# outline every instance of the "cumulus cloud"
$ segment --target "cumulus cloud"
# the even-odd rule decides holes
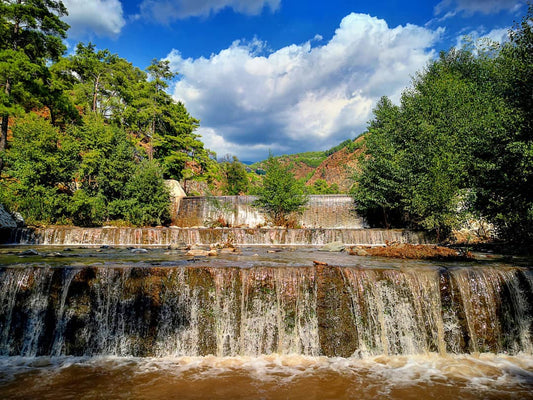
[[[233,153],[243,160],[265,158],[269,149],[276,153],[305,151],[327,148],[363,132],[371,115],[372,107],[381,96],[386,95],[397,100],[415,72],[425,65],[435,54],[430,48],[440,35],[441,29],[431,30],[413,25],[390,28],[385,21],[363,14],[350,14],[344,18],[330,41],[320,46],[312,47],[311,40],[302,44],[294,44],[266,54],[262,51],[268,46],[256,38],[253,42],[236,41],[231,46],[208,58],[184,59],[176,49],[167,56],[173,69],[181,74],[181,79],[175,86],[173,97],[184,102],[191,114],[201,120],[203,138],[208,147],[220,154]]]
[[[446,12],[445,17],[449,17],[454,15],[458,12],[473,13],[479,12],[485,14],[496,13],[505,10],[516,11],[524,4],[524,0],[443,0],[434,7],[435,16]]]
[[[118,0],[62,0],[68,10],[69,15],[63,19],[71,26],[69,32],[69,36],[79,37],[85,34],[94,34],[98,36],[113,36],[118,35],[125,24],[121,2]]]
[[[148,16],[160,22],[167,23],[172,20],[181,19],[194,16],[206,16],[210,14],[214,14],[227,7],[232,9],[236,12],[244,14],[253,15],[260,14],[264,7],[268,7],[273,11],[277,10],[282,0],[143,0],[140,6],[141,14]]]

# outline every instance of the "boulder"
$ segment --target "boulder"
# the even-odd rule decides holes
[[[17,222],[10,213],[9,213],[4,209],[3,205],[0,204],[0,228],[17,228]]]
[[[188,256],[202,256],[204,257],[209,255],[209,251],[205,250],[197,249],[191,249],[185,254]]]
[[[130,250],[132,251],[130,252],[135,253],[148,253],[148,250],[143,248],[134,248]]]
[[[344,244],[344,243],[338,241],[336,242],[329,243],[323,246],[319,251],[336,252],[340,252],[344,251],[346,247]]]

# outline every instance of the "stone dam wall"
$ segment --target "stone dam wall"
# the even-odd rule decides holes
[[[268,221],[265,214],[258,208],[253,206],[256,196],[218,196],[214,197],[188,197],[181,199],[179,209],[173,220],[174,225],[180,227],[187,227],[212,226],[218,222],[223,222],[232,227],[249,227],[253,228],[266,225]],[[305,211],[298,219],[299,225],[303,228],[361,229],[366,227],[365,220],[354,212],[353,198],[348,195],[311,195]]]

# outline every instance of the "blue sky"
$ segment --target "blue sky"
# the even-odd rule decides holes
[[[68,44],[72,50],[78,41],[92,41],[100,49],[106,48],[144,70],[154,58],[169,60],[174,71],[180,74],[169,90],[175,99],[183,101],[191,114],[200,120],[199,134],[206,145],[220,157],[231,154],[250,161],[265,159],[270,151],[279,154],[328,149],[346,139],[355,137],[364,132],[376,101],[384,94],[397,102],[403,89],[409,86],[412,76],[443,50],[460,45],[464,34],[475,38],[488,37],[497,41],[505,40],[507,30],[526,13],[526,0],[445,0],[423,1],[331,0],[327,1],[265,0],[62,0],[70,12],[66,20],[70,25]]]

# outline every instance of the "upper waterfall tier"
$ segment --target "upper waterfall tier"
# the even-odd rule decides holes
[[[180,227],[209,226],[213,224],[222,222],[230,226],[245,226],[254,228],[266,224],[266,217],[259,208],[252,206],[256,196],[218,196],[214,197],[186,197],[180,199],[177,215],[173,215],[173,224]],[[355,213],[353,198],[348,195],[311,195],[304,211],[298,218],[299,225],[308,228],[343,228],[358,229],[366,227],[365,220]]]
[[[416,232],[404,230],[358,229],[293,229],[271,228],[125,228],[112,227],[93,228],[55,226],[46,228],[20,228],[10,231],[4,239],[0,238],[0,242],[24,244],[69,245],[168,245],[184,243],[193,244],[230,243],[236,245],[321,245],[337,241],[350,245],[364,244],[371,245],[382,245],[388,242],[423,244],[432,242],[430,237],[422,232]]]

